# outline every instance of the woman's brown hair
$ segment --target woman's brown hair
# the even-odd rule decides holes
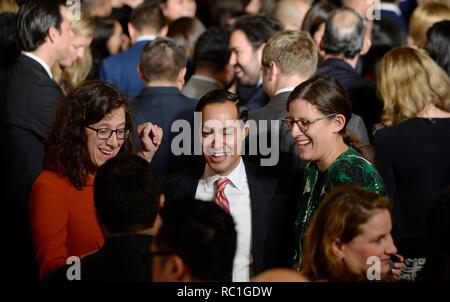
[[[338,239],[344,244],[348,243],[360,233],[360,226],[365,223],[375,214],[376,210],[383,209],[391,210],[391,204],[388,199],[376,193],[356,187],[352,187],[343,185],[334,188],[320,204],[318,209],[315,214],[307,231],[305,237],[302,260],[303,268],[302,273],[309,279],[313,281],[318,280],[341,281],[354,281],[359,280],[364,276],[357,276],[347,271],[345,265],[332,251],[332,244],[334,240]]]
[[[338,81],[333,78],[325,76],[315,76],[297,86],[290,95],[287,104],[287,110],[289,111],[290,104],[298,100],[304,100],[311,104],[318,110],[325,115],[334,114],[342,114],[345,118],[345,125],[339,133],[341,134],[345,143],[353,147],[364,157],[371,162],[373,162],[373,152],[366,146],[349,130],[346,127],[352,115],[352,109],[347,92],[343,86]]]
[[[89,175],[95,173],[97,168],[91,161],[87,149],[86,142],[85,127],[98,122],[102,120],[105,115],[118,108],[124,108],[126,120],[125,128],[131,131],[132,127],[130,110],[127,99],[121,95],[119,91],[110,84],[100,81],[91,81],[83,84],[69,93],[58,106],[55,118],[50,128],[47,142],[45,146],[44,165],[44,169],[53,171],[69,179],[73,186],[80,190],[85,186]],[[122,146],[119,154],[132,152],[132,142],[130,134]]]

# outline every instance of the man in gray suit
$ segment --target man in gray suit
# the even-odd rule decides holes
[[[199,37],[196,43],[194,54],[195,74],[189,80],[184,87],[182,92],[187,97],[199,100],[204,95],[210,91],[217,89],[222,89],[227,87],[233,78],[234,74],[233,68],[228,63],[230,53],[228,47],[229,32],[226,28],[211,27]]]
[[[286,168],[277,168],[281,171],[286,172],[286,169],[293,172],[299,172],[305,164],[299,159],[297,148],[287,129],[282,126],[280,120],[288,115],[286,104],[290,94],[296,86],[309,79],[316,71],[318,59],[318,55],[313,41],[308,33],[299,31],[283,31],[270,38],[263,50],[261,63],[262,67],[264,89],[271,99],[268,104],[255,111],[249,113],[249,120],[254,120],[258,126],[256,131],[250,131],[249,143],[252,143],[251,139],[255,139],[255,135],[260,139],[264,136],[271,139],[271,131],[275,131],[279,132],[280,160],[280,165]],[[347,127],[365,144],[369,144],[367,131],[363,121],[360,116],[352,115]],[[277,129],[271,128],[269,122],[277,119]],[[265,121],[267,121],[267,127],[265,127]]]

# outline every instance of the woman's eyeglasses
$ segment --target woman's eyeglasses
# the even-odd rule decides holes
[[[295,123],[299,129],[303,132],[307,132],[310,126],[310,125],[318,121],[332,117],[338,114],[336,113],[331,113],[333,114],[329,114],[322,117],[317,118],[313,120],[295,119],[289,117],[282,119],[283,124],[291,131],[292,131]]]
[[[114,130],[107,128],[98,128],[98,129],[90,127],[91,126],[87,126],[85,127],[96,132],[97,136],[97,138],[104,140],[109,139],[112,135],[114,132],[116,135],[117,139],[125,139],[129,136],[130,131],[125,128],[118,129]]]

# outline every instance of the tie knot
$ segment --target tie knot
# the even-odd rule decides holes
[[[223,192],[227,184],[231,182],[230,181],[228,178],[220,178],[215,181],[216,189],[217,192]]]

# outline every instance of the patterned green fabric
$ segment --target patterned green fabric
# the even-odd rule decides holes
[[[295,236],[296,244],[295,259],[298,264],[301,260],[302,246],[305,233],[308,227],[313,214],[318,207],[319,203],[323,198],[333,187],[344,184],[360,187],[366,190],[375,192],[385,196],[387,193],[383,182],[375,167],[358,153],[354,148],[350,147],[347,151],[341,154],[330,166],[325,172],[320,173],[315,162],[309,162],[306,167],[302,186],[303,190],[298,207],[298,214],[295,223]],[[323,178],[322,187],[318,182],[320,174]]]

